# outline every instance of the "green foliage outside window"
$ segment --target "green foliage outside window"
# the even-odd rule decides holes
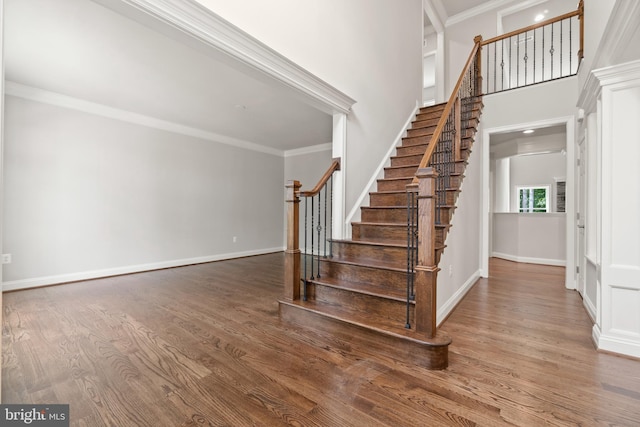
[[[548,188],[544,187],[525,187],[519,189],[519,212],[548,212]]]

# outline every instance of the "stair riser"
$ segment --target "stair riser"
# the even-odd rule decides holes
[[[408,135],[402,138],[402,142],[401,146],[404,147],[416,145],[421,144],[428,144],[431,140],[433,134],[425,135],[412,135],[408,134]],[[461,139],[470,139],[474,138],[477,130],[476,127],[477,123],[476,125],[463,128],[461,135]]]
[[[417,153],[409,156],[395,157],[391,157],[391,166],[394,167],[398,166],[417,165],[421,162],[424,153]]]
[[[421,136],[431,136],[434,132],[436,127],[434,124],[433,126],[417,127],[419,128],[411,129],[407,130],[407,132],[406,136],[408,137]]]
[[[413,166],[405,166],[394,168],[384,168],[384,175],[385,179],[398,178],[413,178],[418,169],[418,165]],[[467,162],[463,160],[461,160],[454,163],[452,168],[451,173],[456,175],[459,174],[463,174],[466,166]]]
[[[434,116],[429,118],[422,117],[424,118],[421,120],[414,120],[411,124],[411,128],[409,129],[415,129],[427,127],[431,127],[435,128],[437,125],[439,121],[439,114],[438,116]]]
[[[334,257],[346,260],[361,260],[379,262],[383,262],[386,264],[397,265],[398,268],[402,268],[406,265],[407,253],[406,248],[398,247],[364,245],[350,243],[336,242],[334,245]]]
[[[406,324],[406,302],[402,302],[354,292],[348,290],[325,286],[311,282],[307,286],[308,297],[328,304],[337,305],[355,312],[367,313],[371,315],[379,316],[386,319],[393,324],[402,325]],[[413,319],[413,303],[410,307],[410,319]]]
[[[370,225],[368,224],[352,224],[352,239],[358,241],[370,241],[383,243],[386,242],[392,242],[403,243],[407,241],[407,232],[406,227],[398,226]],[[443,237],[444,232],[441,228],[436,228],[436,241],[442,243],[444,242]]]
[[[398,193],[370,193],[370,206],[407,206],[407,195],[406,191]]]
[[[418,168],[418,164],[414,166],[407,166],[396,168],[384,168],[384,178],[413,178]]]
[[[426,151],[428,144],[417,144],[419,145],[403,146],[397,147],[396,152],[397,156],[419,155],[423,156]]]
[[[443,209],[439,209],[440,221],[440,223],[445,224],[450,224],[453,213],[453,209],[451,208],[441,208]],[[437,212],[436,215],[436,219],[438,215],[438,213]]]
[[[363,207],[361,211],[361,217],[363,222],[375,222],[398,223],[406,223],[407,219],[407,208],[394,208],[372,209]]]
[[[391,193],[370,193],[370,206],[374,207],[389,206],[403,206],[407,205],[407,192]],[[457,192],[452,190],[446,192],[444,200],[438,200],[447,205],[452,205],[456,202]]]
[[[360,265],[338,263],[336,262],[324,261],[320,263],[320,278],[324,277],[329,278],[354,282],[373,283],[380,284],[396,291],[401,291],[406,289],[406,272],[377,268],[368,267]]]
[[[391,180],[377,180],[377,187],[378,191],[405,191],[407,186],[407,185],[411,183],[413,178],[405,178],[407,179]]]
[[[419,112],[414,120],[416,122],[418,122],[430,120],[439,120],[441,116],[444,109],[444,108],[435,111],[425,112]]]

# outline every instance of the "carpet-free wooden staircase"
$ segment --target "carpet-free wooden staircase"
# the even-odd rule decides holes
[[[306,299],[280,300],[280,312],[283,319],[312,328],[332,339],[340,338],[367,351],[386,354],[393,359],[424,366],[431,369],[443,369],[448,365],[447,348],[451,341],[449,337],[439,332],[433,337],[426,337],[405,325],[414,323],[415,315],[415,301],[407,302],[407,210],[407,185],[412,183],[445,108],[446,103],[420,109],[388,166],[384,170],[384,178],[377,181],[377,191],[370,193],[370,205],[361,209],[361,221],[352,223],[352,240],[332,240],[332,257],[319,257],[318,274],[306,281]],[[449,171],[448,186],[441,193],[436,215],[435,259],[437,264],[445,247],[446,237],[450,227],[478,123],[482,105],[481,98],[475,97],[461,101],[462,120],[459,158],[448,165]],[[431,166],[437,170],[439,166],[432,161]]]

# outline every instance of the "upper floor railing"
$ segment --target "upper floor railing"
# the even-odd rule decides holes
[[[583,56],[584,24],[583,20],[584,8],[583,1],[580,2],[577,10],[534,25],[482,41],[482,68],[483,80],[482,93],[486,95],[576,75]]]

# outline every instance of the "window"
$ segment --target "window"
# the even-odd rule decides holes
[[[538,187],[518,187],[519,205],[519,212],[549,212],[549,186],[540,186]]]

